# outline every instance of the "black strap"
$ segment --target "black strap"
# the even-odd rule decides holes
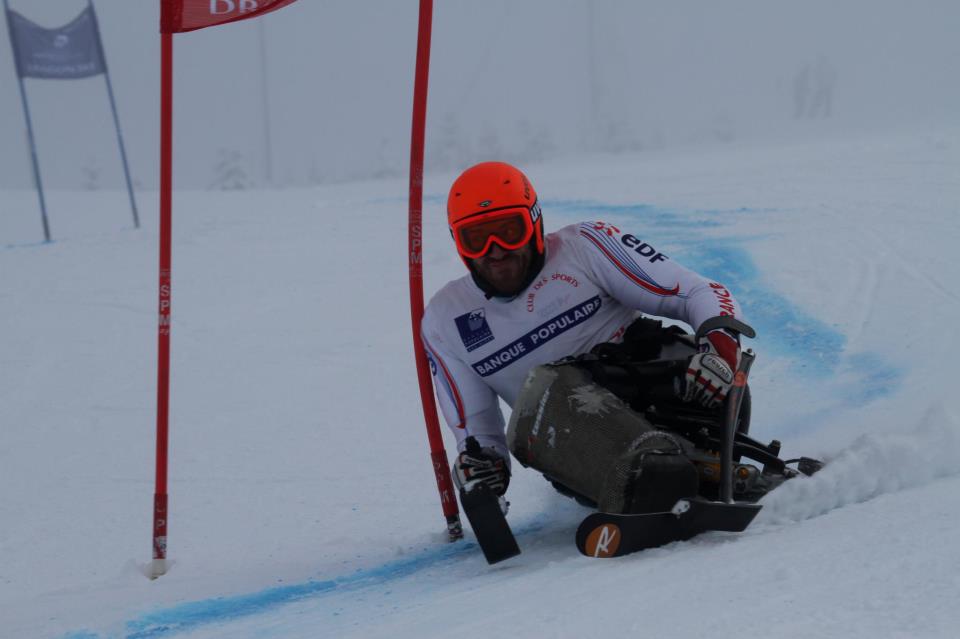
[[[683,330],[676,326],[664,327],[661,321],[643,317],[639,317],[630,324],[625,331],[623,339],[620,343],[605,342],[597,345],[591,350],[591,354],[596,356],[603,360],[618,363],[650,361],[659,357],[662,347],[672,343],[685,334]]]

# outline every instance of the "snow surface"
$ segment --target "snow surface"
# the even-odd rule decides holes
[[[702,636],[953,637],[960,635],[960,514],[960,411],[954,402],[960,304],[960,270],[955,245],[960,237],[960,130],[942,127],[865,137],[629,155],[581,157],[526,168],[541,194],[547,227],[599,217],[636,229],[675,259],[724,282],[740,297],[756,329],[753,434],[784,441],[784,454],[821,456],[831,462],[819,475],[787,484],[767,498],[757,522],[742,535],[717,533],[613,561],[580,557],[572,540],[584,508],[557,494],[537,474],[516,465],[509,516],[524,554],[490,568],[471,540],[447,545],[429,460],[411,354],[406,269],[406,184],[402,179],[273,192],[179,192],[175,195],[172,352],[169,574],[151,582],[142,573],[150,558],[154,440],[157,266],[156,193],[140,193],[143,230],[133,230],[123,192],[51,192],[49,199],[54,243],[44,245],[33,192],[0,192],[0,637],[109,637],[698,637]],[[463,271],[444,227],[443,200],[452,175],[430,175],[427,179],[425,285],[428,294]]]

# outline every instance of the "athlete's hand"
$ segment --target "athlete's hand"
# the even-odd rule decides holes
[[[740,361],[740,347],[738,341],[724,330],[718,329],[709,332],[699,339],[699,352],[691,358],[685,376],[685,384],[684,401],[698,403],[708,408],[715,408],[724,402],[731,387]]]
[[[491,447],[481,447],[475,438],[469,436],[466,441],[466,449],[460,453],[454,463],[453,478],[458,488],[462,490],[469,490],[471,486],[477,483],[484,483],[498,496],[504,495],[509,484],[510,472],[507,462]]]

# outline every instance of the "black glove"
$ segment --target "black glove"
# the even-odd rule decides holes
[[[477,483],[484,483],[498,496],[504,495],[509,484],[510,470],[506,460],[492,447],[481,447],[474,437],[468,437],[466,441],[466,449],[455,459],[452,475],[455,483],[459,489],[469,491],[471,487]]]

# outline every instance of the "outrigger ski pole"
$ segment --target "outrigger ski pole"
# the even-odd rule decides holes
[[[476,537],[478,543],[488,563],[493,564],[520,554],[520,549],[505,517],[504,501],[483,482],[477,481],[472,484],[468,484],[459,490],[461,504]],[[480,444],[472,435],[466,439],[466,452],[479,452]]]

